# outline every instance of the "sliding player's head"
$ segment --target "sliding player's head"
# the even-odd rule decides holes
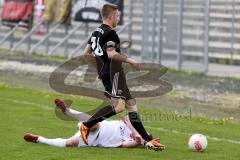
[[[103,22],[107,23],[111,25],[111,27],[115,28],[117,25],[120,19],[120,11],[119,13],[117,5],[106,3],[108,4],[106,4],[102,7],[101,14]]]

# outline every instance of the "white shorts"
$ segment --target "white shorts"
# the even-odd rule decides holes
[[[73,137],[74,137],[79,140],[78,148],[79,147],[119,147],[121,146],[123,142],[129,141],[133,141],[132,134],[132,133],[125,123],[122,121],[102,121],[101,123],[100,121],[99,129],[93,132],[90,132],[88,136],[88,141],[89,145],[86,145],[83,140],[81,134],[79,130],[76,133]]]

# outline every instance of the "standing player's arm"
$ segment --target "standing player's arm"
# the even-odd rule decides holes
[[[129,58],[125,55],[123,55],[117,52],[114,47],[108,47],[107,50],[107,54],[109,59],[111,59],[122,62],[131,64],[135,69],[139,71],[140,69],[140,64],[135,60],[131,58]]]
[[[91,47],[90,44],[87,44],[84,50],[84,56],[90,63],[91,64],[96,68],[97,68],[97,66],[95,58],[92,53]]]

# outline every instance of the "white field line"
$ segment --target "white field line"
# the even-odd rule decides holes
[[[19,104],[19,103],[22,104],[30,105],[38,107],[49,110],[53,110],[54,109],[45,105],[34,103],[32,102],[19,100],[7,98],[0,97],[0,100],[4,100],[9,102],[13,102]],[[186,135],[190,136],[194,134],[195,133],[191,133],[183,132],[175,130],[171,130],[159,127],[159,128],[152,127],[148,126],[144,126],[147,128],[156,130],[164,132],[168,132],[170,133]],[[218,141],[226,142],[234,144],[240,144],[240,141],[233,140],[220,138],[216,137],[208,136],[206,135],[207,138],[211,140]]]
[[[54,110],[54,108],[46,106],[46,105],[39,104],[27,101],[12,99],[8,98],[0,97],[0,100],[11,102],[13,102],[19,104],[29,105],[38,107],[48,110]]]
[[[21,72],[28,73],[43,74],[41,73],[51,74],[58,66],[43,65],[39,65],[31,63],[23,63],[16,61],[0,61],[0,70],[3,71],[8,71]],[[87,65],[82,65],[82,66],[75,70],[71,72],[71,75],[79,76],[79,77],[84,75],[87,69]],[[61,71],[64,72],[64,70]]]
[[[171,130],[159,127],[159,128],[152,127],[148,126],[144,126],[147,128],[160,131],[165,132],[173,133],[176,134],[180,134],[190,136],[194,134],[195,133],[191,133],[183,132],[175,130]],[[228,139],[221,138],[204,135],[208,138],[207,139],[215,141],[219,141],[226,142],[234,144],[240,144],[240,141]]]

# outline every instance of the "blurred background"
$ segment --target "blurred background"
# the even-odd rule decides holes
[[[129,55],[137,57],[142,61],[164,64],[179,69],[192,69],[205,72],[214,72],[218,66],[220,71],[224,68],[215,64],[239,65],[240,55],[240,47],[239,43],[240,39],[239,29],[240,9],[240,1],[236,0],[170,0],[166,1],[162,0],[110,0],[106,1],[102,0],[39,0],[33,1],[29,0],[23,1],[5,1],[1,0],[1,13],[2,24],[0,28],[1,47],[13,51],[23,51],[28,53],[28,55],[37,54],[48,56],[58,55],[70,58],[81,55],[86,40],[95,28],[99,25],[100,19],[98,10],[104,3],[109,2],[116,3],[122,13],[121,24],[117,29],[122,40],[131,41],[132,45],[128,52]],[[239,69],[234,67],[226,74],[237,74],[231,70]]]

